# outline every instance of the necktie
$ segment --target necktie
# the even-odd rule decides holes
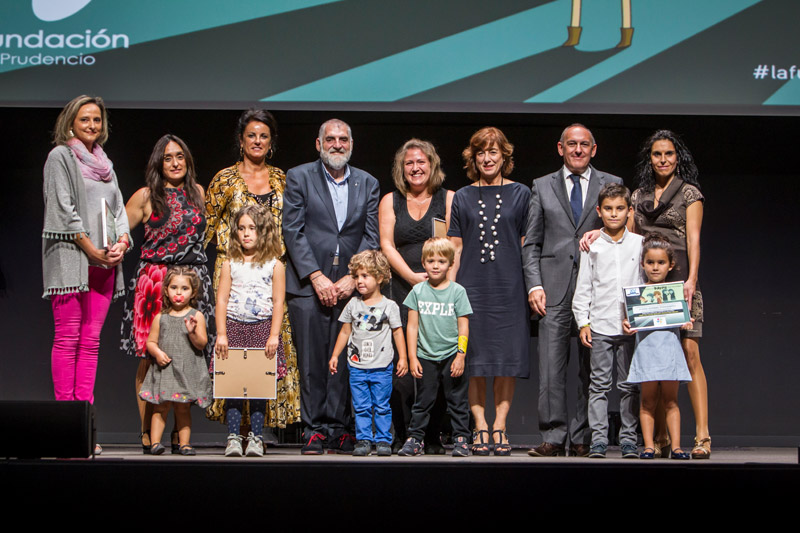
[[[570,197],[570,202],[575,224],[578,225],[582,212],[582,203],[583,205],[582,191],[580,181],[581,176],[579,175],[572,174],[568,177],[573,181],[573,186]]]

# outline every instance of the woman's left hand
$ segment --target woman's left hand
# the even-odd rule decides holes
[[[684,282],[683,291],[684,289],[684,298],[686,301],[690,311],[692,307],[692,301],[694,294],[696,291],[696,282],[688,280]]]
[[[127,249],[127,244],[124,242],[118,242],[114,244],[114,245],[107,249],[106,256],[107,260],[110,264],[110,266],[116,266],[121,263],[124,257],[125,252]]]
[[[270,336],[267,341],[265,348],[265,354],[268,359],[273,359],[276,355],[279,344],[279,336]]]

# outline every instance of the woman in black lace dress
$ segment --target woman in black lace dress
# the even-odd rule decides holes
[[[397,190],[384,196],[379,207],[379,216],[381,249],[391,264],[393,276],[389,288],[389,297],[399,305],[404,326],[406,325],[408,312],[403,303],[413,285],[425,280],[426,276],[421,261],[422,244],[433,235],[433,219],[443,220],[449,228],[451,206],[454,192],[441,188],[445,175],[441,168],[440,158],[431,143],[418,139],[410,139],[396,152],[392,173]],[[395,431],[395,443],[403,443],[413,404],[414,388],[413,378],[408,374],[402,378],[396,378],[392,400],[392,407]],[[438,431],[429,429],[428,445],[438,446]],[[443,406],[435,408],[440,413],[444,411]]]

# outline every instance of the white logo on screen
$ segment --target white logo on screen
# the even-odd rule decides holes
[[[78,12],[91,2],[91,0],[32,0],[32,10],[36,17],[43,21],[56,21],[64,19]]]

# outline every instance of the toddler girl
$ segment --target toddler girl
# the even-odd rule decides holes
[[[190,407],[193,402],[204,408],[211,404],[211,384],[203,352],[208,340],[204,316],[193,307],[197,304],[200,285],[200,279],[192,268],[187,266],[176,266],[167,271],[162,287],[163,299],[161,313],[154,318],[146,344],[148,352],[157,364],[150,365],[139,393],[140,398],[155,405],[151,421],[151,454],[156,455],[164,454],[165,448],[160,442],[164,429],[169,408],[174,407],[181,455],[195,455],[195,449],[190,445],[191,425]]]

